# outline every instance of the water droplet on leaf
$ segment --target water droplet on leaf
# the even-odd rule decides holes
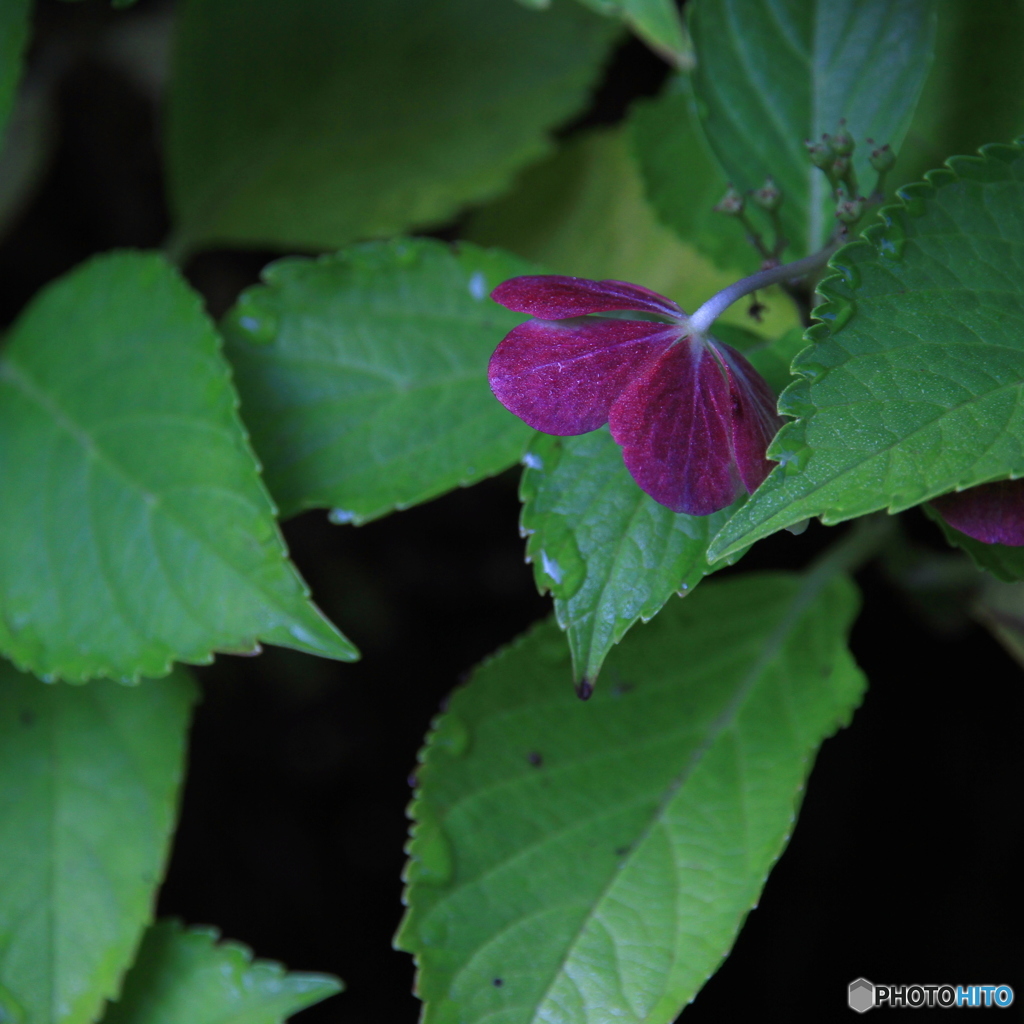
[[[532,452],[526,452],[521,459],[522,464],[528,468],[539,471],[543,469],[543,461],[540,456]]]
[[[476,300],[481,301],[487,297],[488,291],[485,275],[480,271],[476,271],[470,278],[468,286],[470,295]]]
[[[542,570],[556,585],[561,583],[563,576],[561,568],[556,560],[548,556],[547,552],[542,549],[540,553],[541,555]]]
[[[338,525],[342,525],[352,523],[356,520],[357,514],[353,511],[336,508],[328,512],[328,518],[331,523]]]

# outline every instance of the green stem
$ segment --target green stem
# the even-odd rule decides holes
[[[763,288],[776,284],[788,284],[822,268],[840,245],[836,242],[809,256],[794,262],[770,268],[744,278],[713,296],[698,308],[687,320],[692,334],[705,335],[717,319],[728,307],[741,298]]]
[[[877,555],[894,535],[896,531],[896,520],[886,513],[880,512],[860,518],[846,534],[814,560],[806,571],[808,577],[823,582],[840,573],[853,572]]]

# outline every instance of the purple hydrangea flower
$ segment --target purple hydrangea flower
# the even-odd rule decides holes
[[[951,493],[932,500],[931,504],[951,527],[983,543],[1024,547],[1024,479],[1001,481],[985,484],[956,493]]]
[[[535,429],[554,435],[581,435],[609,422],[612,436],[622,448],[626,466],[639,486],[658,502],[679,513],[705,516],[730,505],[743,491],[752,492],[772,469],[765,450],[781,424],[773,391],[736,349],[690,331],[686,314],[674,302],[641,286],[613,280],[599,281],[552,275],[514,277],[496,288],[491,297],[507,308],[536,317],[511,330],[490,359],[489,380],[494,394],[503,405]],[[591,316],[618,310],[642,311],[663,318],[657,321]]]

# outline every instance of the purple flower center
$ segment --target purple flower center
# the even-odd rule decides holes
[[[512,330],[493,353],[489,368],[490,385],[499,402],[534,428],[555,435],[581,435],[609,422],[612,436],[622,448],[626,467],[644,492],[676,512],[704,516],[732,504],[741,493],[753,491],[772,468],[764,452],[780,425],[775,397],[765,381],[738,351],[709,337],[691,333],[686,314],[674,302],[641,286],[619,281],[598,281],[551,275],[517,277],[500,285],[491,295],[501,305],[536,317]],[[664,318],[660,320],[630,320],[592,315],[630,309]]]

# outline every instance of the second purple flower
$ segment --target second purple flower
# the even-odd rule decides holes
[[[775,396],[763,378],[738,351],[713,339],[691,333],[685,313],[673,301],[638,285],[611,280],[599,281],[552,275],[513,278],[495,288],[491,298],[508,308],[535,317],[512,330],[498,346],[489,363],[489,381],[501,404],[534,428],[553,435],[578,435],[608,424],[634,480],[648,495],[679,514],[707,515],[731,505],[743,491],[753,492],[772,468],[764,452],[780,426]],[[658,321],[611,318],[591,315],[620,310],[640,311],[660,317]]]

